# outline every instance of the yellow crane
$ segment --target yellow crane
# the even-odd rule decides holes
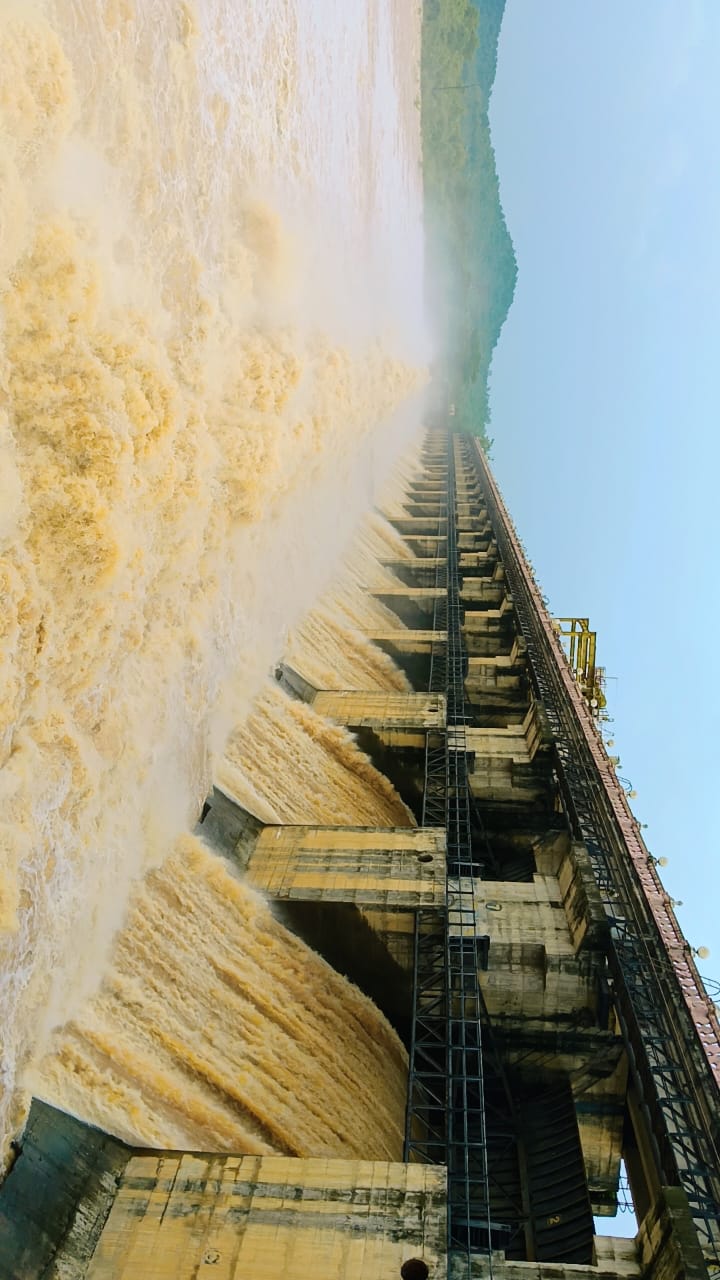
[[[553,619],[554,627],[561,640],[577,683],[594,716],[598,717],[606,705],[605,684],[605,669],[596,665],[596,632],[590,629],[589,618],[571,617]]]

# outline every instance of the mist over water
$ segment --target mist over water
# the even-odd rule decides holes
[[[252,2],[95,0],[24,3],[0,0],[0,628],[0,800],[2,807],[0,899],[3,1047],[0,1128],[6,1140],[21,1121],[26,1101],[21,1089],[53,1026],[74,1014],[98,986],[134,880],[164,860],[178,836],[192,825],[230,731],[239,732],[290,627],[328,584],[336,558],[397,452],[417,431],[424,362],[417,71],[420,17],[385,3]]]

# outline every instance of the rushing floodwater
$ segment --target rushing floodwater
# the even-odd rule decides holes
[[[21,1121],[26,1100],[18,1090],[53,1026],[75,1013],[98,985],[134,879],[161,861],[197,813],[230,729],[237,734],[290,625],[314,599],[391,457],[415,429],[425,350],[422,329],[418,81],[419,15],[388,0],[196,0],[63,0],[59,3],[0,0],[0,628],[0,738],[2,989],[2,1132],[5,1139]]]

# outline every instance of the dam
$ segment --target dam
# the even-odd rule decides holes
[[[423,314],[423,190],[419,103],[421,7],[384,0],[274,0],[240,5],[221,0],[0,0],[0,581],[3,593],[0,657],[0,1016],[0,1278],[226,1277],[230,1280],[500,1277],[504,1280],[705,1280],[718,1271],[718,1019],[599,736],[589,683],[563,652],[484,456],[450,412],[430,420],[422,398],[432,351]],[[630,1210],[634,1239],[598,1233],[619,1206]]]
[[[356,662],[345,652],[338,676],[318,688],[310,675],[332,670],[335,636],[317,653],[318,617],[311,614],[288,639],[287,656],[256,703],[252,744],[233,734],[198,823],[139,890],[101,989],[50,1041],[20,1151],[0,1190],[0,1257],[8,1275],[302,1277],[390,1277],[423,1263],[431,1277],[706,1277],[718,1261],[717,1091],[720,1074],[720,1027],[581,688],[549,617],[485,459],[471,438],[435,428],[330,592],[359,592],[358,562],[369,607]],[[595,1222],[615,1210],[626,1179],[637,1227],[634,1240],[596,1234]],[[284,757],[296,760],[299,796],[271,789]],[[296,710],[279,732],[285,702]]]

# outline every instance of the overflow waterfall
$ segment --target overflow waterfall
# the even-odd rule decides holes
[[[199,898],[209,874],[225,877],[237,913],[235,944],[242,951],[242,889],[185,844],[217,767],[256,790],[266,813],[292,813],[288,793],[245,774],[243,745],[251,706],[291,629],[326,588],[333,566],[380,483],[418,423],[425,353],[418,90],[420,14],[385,0],[324,7],[320,22],[315,0],[156,0],[150,8],[95,0],[0,0],[0,1134],[4,1150],[22,1125],[41,1060],[41,1080],[58,1081],[63,1052],[52,1029],[65,1023],[69,1045],[106,1017],[128,975],[147,969],[146,993],[128,976],[124,999],[174,986],[163,930],[138,932],[136,906],[123,927],[133,884],[159,897],[168,875],[197,878]],[[313,787],[306,811],[364,814],[355,821],[410,821],[343,731],[318,727],[309,708],[284,708],[288,735],[300,734],[319,770],[332,761],[328,793]],[[95,1102],[104,1116],[127,1087],[118,1114],[146,1114],[143,1131],[162,1133],[179,1077],[168,1078],[168,1098],[133,1104],[132,1061],[153,1056],[139,1019],[136,1039]],[[327,672],[357,628],[357,586],[339,585],[337,608],[327,595],[317,616],[292,634],[295,654],[322,625],[335,655],[322,645]],[[403,679],[363,638],[336,678]],[[80,1114],[95,1096],[99,1053],[56,1088]],[[193,927],[194,895],[167,892],[162,919],[169,938]],[[168,1028],[189,1055],[205,1035],[201,1009],[196,1026]],[[279,691],[266,691],[269,719],[280,717]],[[275,931],[270,951],[299,945]]]
[[[37,1094],[132,1143],[183,1148],[398,1159],[402,1152],[407,1055],[396,1035],[374,1005],[272,917],[260,896],[239,882],[226,865],[197,840],[186,836],[158,870],[149,873],[135,895],[129,920],[118,937],[103,987],[54,1038],[33,1082]],[[244,723],[235,729],[216,765],[216,779],[225,792],[264,823],[409,826],[415,821],[387,780],[357,748],[351,736],[269,681]],[[344,637],[342,667],[364,672],[370,646],[360,630],[353,631],[341,606],[332,606],[355,581],[357,557],[372,574],[372,557],[365,529],[347,568],[323,607],[332,623],[327,645],[311,657],[330,671],[337,648],[334,626],[342,626]],[[354,617],[360,625],[374,622],[378,607],[355,586]],[[386,658],[380,687],[396,688],[401,675]]]
[[[386,607],[368,597],[365,586],[378,585],[383,575],[378,562],[381,558],[411,559],[407,544],[381,516],[373,514],[361,526],[355,542],[356,552],[350,559],[345,572],[333,588],[290,634],[286,655],[289,664],[317,689],[378,690],[401,691],[410,689],[409,682],[390,659],[362,633],[372,628],[399,629],[399,621]],[[362,568],[369,574],[370,582],[362,582]],[[393,585],[397,585],[397,579],[391,578]]]
[[[403,826],[414,825],[414,820],[386,778],[375,769],[355,745],[351,734],[270,685],[261,695],[245,725],[231,735],[222,758],[216,764],[216,779],[222,790],[266,824],[287,823],[317,825]]]
[[[261,897],[240,883],[197,841],[186,838],[158,870],[150,873],[135,896],[129,920],[119,936],[103,988],[60,1035],[41,1068],[38,1093],[134,1144],[214,1151],[392,1159],[401,1158],[407,1057],[395,1033],[372,1003],[272,918]]]

